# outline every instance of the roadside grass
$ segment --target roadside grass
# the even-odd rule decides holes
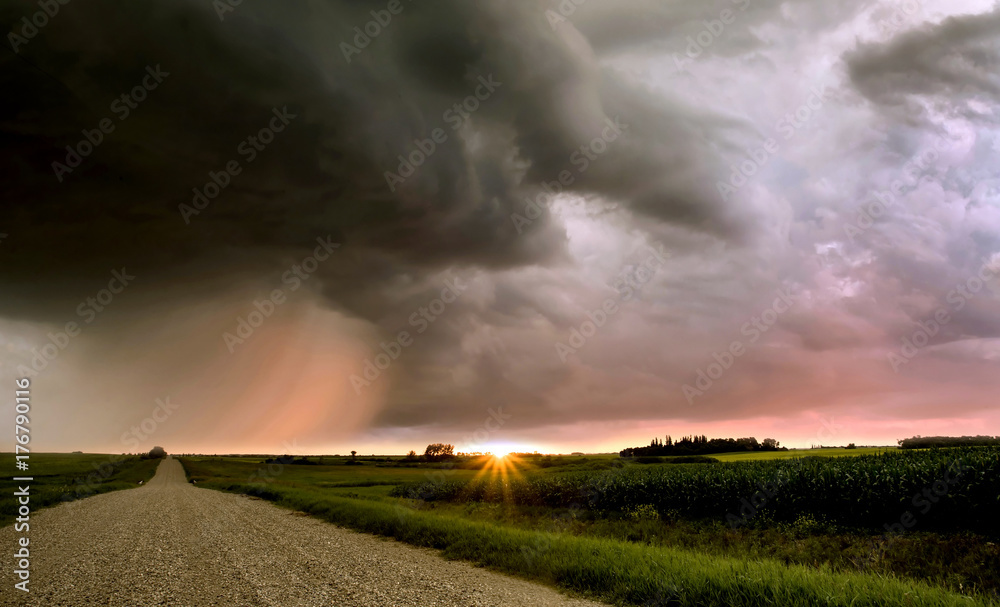
[[[29,460],[29,470],[17,472],[18,476],[33,477],[33,481],[12,481],[13,474],[0,478],[0,494],[8,497],[0,501],[0,527],[15,523],[19,504],[13,496],[20,486],[30,485],[30,506],[32,513],[42,508],[111,491],[134,488],[138,486],[139,481],[148,481],[154,474],[160,460],[145,460],[135,456],[99,454],[31,453]],[[0,453],[0,469],[15,470],[15,453]]]
[[[791,525],[733,530],[718,521],[667,520],[639,508],[620,517],[607,518],[592,513],[540,507],[515,507],[508,504],[428,502],[389,497],[389,478],[403,483],[426,479],[428,470],[367,470],[357,466],[345,474],[333,466],[286,466],[278,474],[255,483],[245,482],[255,467],[253,463],[181,458],[189,475],[199,486],[255,496],[352,528],[443,551],[444,555],[620,604],[639,605],[977,605],[990,604],[986,594],[969,595],[994,583],[998,553],[977,538],[913,534],[887,544],[881,537],[829,529],[808,520]],[[455,470],[449,480],[461,480],[466,470]],[[944,588],[961,589],[965,597]],[[958,568],[949,579],[950,567]]]
[[[659,515],[655,510],[641,505],[622,515],[598,515],[578,510],[515,506],[491,503],[452,503],[430,502],[420,506],[438,514],[447,514],[537,531],[560,532],[654,546],[691,550],[718,556],[746,559],[770,559],[786,564],[827,567],[834,571],[870,573],[926,582],[955,592],[997,597],[1000,592],[1000,547],[981,536],[970,534],[944,534],[916,531],[903,535],[890,535],[834,526],[805,515],[790,524],[761,519],[757,525],[734,529],[717,518],[694,520]]]
[[[400,504],[319,496],[307,490],[232,484],[217,488],[256,496],[364,532],[393,538],[413,545],[438,549],[448,558],[468,560],[482,566],[545,583],[585,595],[627,605],[667,605],[717,607],[772,605],[795,606],[978,605],[985,604],[923,583],[903,581],[890,576],[833,572],[825,567],[788,566],[773,560],[753,561],[598,538],[530,531],[466,519],[457,516],[411,510]]]

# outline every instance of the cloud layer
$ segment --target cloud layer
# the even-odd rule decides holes
[[[593,424],[620,424],[620,440],[672,428],[757,426],[788,442],[811,440],[819,416],[860,420],[844,434],[884,441],[951,415],[961,432],[999,421],[990,404],[1000,349],[998,289],[1000,178],[995,177],[998,11],[988,6],[890,6],[724,1],[706,4],[591,0],[573,10],[530,2],[438,3],[431,7],[405,2],[313,2],[304,7],[241,5],[220,15],[205,2],[95,2],[64,7],[31,37],[18,23],[38,10],[31,2],[7,2],[0,11],[16,35],[3,59],[4,114],[0,155],[13,174],[5,181],[0,299],[1,377],[10,379],[35,363],[37,390],[53,402],[51,445],[119,449],[120,435],[167,393],[183,404],[155,438],[192,449],[277,451],[282,440],[329,453],[348,440],[388,449],[412,440],[462,440],[500,407],[512,415],[493,439],[594,445]],[[113,270],[136,277],[119,293]]]

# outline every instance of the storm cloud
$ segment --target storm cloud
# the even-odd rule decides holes
[[[41,26],[25,27],[39,8],[34,2],[3,2],[0,15],[10,27],[2,74],[0,159],[9,171],[3,186],[0,252],[0,380],[31,372],[53,405],[51,445],[118,449],[119,435],[166,393],[182,405],[156,439],[196,450],[278,451],[281,441],[297,440],[303,451],[332,452],[356,443],[392,450],[408,442],[460,441],[500,407],[511,414],[499,439],[570,446],[587,443],[592,424],[618,424],[599,446],[671,428],[755,427],[790,442],[811,440],[818,416],[860,420],[846,432],[880,441],[951,415],[960,429],[997,421],[989,405],[1000,347],[1000,308],[991,269],[969,297],[952,292],[1000,259],[996,123],[997,12],[990,7],[919,6],[916,12],[858,2],[818,8],[805,3],[516,2],[310,2],[299,5],[97,1],[63,6]],[[894,365],[892,357],[942,307],[949,314],[916,355]],[[769,322],[781,293],[792,302]],[[722,364],[735,341],[745,352]],[[135,277],[124,287],[113,272]]]

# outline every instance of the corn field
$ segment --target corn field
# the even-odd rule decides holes
[[[996,535],[1000,529],[1000,447],[968,447],[919,451],[890,451],[882,454],[835,458],[806,457],[788,460],[748,461],[712,465],[628,466],[611,470],[542,475],[528,471],[505,479],[496,477],[467,482],[428,482],[397,487],[392,495],[429,501],[482,502],[583,509],[602,515],[627,512],[639,506],[653,506],[659,513],[688,518],[720,518],[734,526],[794,520],[807,513],[830,524],[852,527],[895,530],[975,531]]]

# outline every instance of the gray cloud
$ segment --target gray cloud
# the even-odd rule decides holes
[[[0,161],[14,170],[3,186],[0,255],[0,329],[5,333],[0,376],[7,377],[76,312],[77,304],[103,287],[111,270],[125,267],[138,278],[45,373],[52,398],[81,413],[102,411],[100,433],[178,384],[190,407],[178,419],[225,428],[233,437],[297,411],[316,423],[292,422],[281,431],[321,442],[351,431],[398,432],[422,428],[448,441],[479,423],[488,407],[506,407],[512,432],[590,423],[716,422],[834,410],[857,414],[859,401],[885,395],[893,407],[930,411],[929,399],[976,379],[959,414],[979,415],[990,384],[983,362],[994,360],[1000,308],[992,290],[970,301],[899,376],[884,357],[1000,246],[995,180],[996,12],[910,27],[859,46],[853,33],[880,13],[867,3],[751,2],[681,75],[673,59],[709,21],[741,4],[590,0],[553,28],[542,5],[528,2],[410,4],[348,61],[343,50],[385,2],[319,1],[296,7],[244,3],[220,20],[209,3],[187,1],[136,5],[100,0],[67,7],[16,53],[0,55],[3,96]],[[281,312],[232,355],[220,339],[237,322],[327,235],[342,245]],[[411,317],[456,276],[471,286],[359,397],[347,379],[403,329],[416,333]],[[615,280],[635,268],[646,245],[663,246],[669,260],[567,363],[555,349],[616,291]],[[693,405],[680,392],[769,305],[781,287],[799,302]],[[920,170],[894,206],[853,239],[845,231],[875,189],[884,190],[933,138],[947,141],[932,164]],[[769,136],[781,149],[726,202],[716,185]],[[60,183],[51,167],[106,117],[116,128]],[[148,65],[170,74],[121,121],[109,104],[142,82]],[[233,159],[243,168],[204,209],[185,218],[180,209]],[[831,88],[824,105],[786,140],[775,123],[802,105],[821,81]],[[295,117],[250,162],[237,146],[271,122],[275,107]],[[437,129],[445,135],[409,177],[386,181]],[[0,17],[13,24],[38,7],[29,1],[3,3]],[[279,386],[296,386],[295,401],[270,404]],[[103,389],[121,375],[131,378],[108,396]],[[542,201],[539,214],[527,211],[528,199]],[[615,121],[628,127],[609,141]]]
[[[35,300],[43,295],[55,305],[62,291],[72,299],[81,288],[80,279],[122,264],[133,266],[152,282],[180,266],[211,275],[242,267],[266,271],[274,259],[307,248],[317,234],[338,233],[357,253],[328,273],[331,298],[361,314],[367,308],[340,287],[339,277],[364,291],[403,275],[455,264],[501,267],[545,261],[558,251],[559,239],[543,218],[528,235],[519,235],[510,217],[542,180],[556,180],[576,149],[600,134],[607,117],[622,114],[637,127],[571,189],[602,195],[650,214],[717,232],[724,226],[722,209],[693,176],[710,170],[712,159],[690,153],[704,142],[663,147],[662,138],[685,130],[692,119],[682,109],[656,108],[620,82],[609,83],[603,69],[550,29],[539,11],[521,2],[504,8],[453,3],[427,8],[410,4],[348,65],[340,48],[381,4],[318,3],[312,12],[243,5],[222,22],[201,3],[167,3],[127,9],[115,2],[98,2],[63,13],[16,55],[4,57],[6,86],[22,93],[7,100],[3,159],[19,167],[6,199],[12,206],[3,282]],[[298,116],[209,206],[185,225],[176,209],[230,160],[242,160],[236,145],[266,125],[275,106]],[[67,155],[65,149],[107,116],[117,129],[60,184],[50,166]],[[413,140],[428,138],[436,127],[449,136],[411,178],[391,192],[384,175],[415,149]],[[124,122],[108,112],[110,101],[140,82],[148,64],[171,74]],[[476,91],[479,76],[492,76],[501,84],[463,128],[455,132],[444,112]],[[8,303],[7,313],[38,314],[45,310]],[[10,23],[28,4],[7,7],[4,15]]]
[[[943,22],[900,34],[887,45],[873,44],[861,47],[847,57],[850,78],[860,92],[874,102],[895,113],[897,117],[908,116],[912,119],[925,114],[919,100],[925,99],[935,111],[958,114],[968,119],[996,122],[995,105],[985,114],[968,106],[968,102],[977,100],[992,106],[1000,93],[1000,81],[997,76],[1000,66],[1000,9],[986,15],[966,15],[946,18]]]

